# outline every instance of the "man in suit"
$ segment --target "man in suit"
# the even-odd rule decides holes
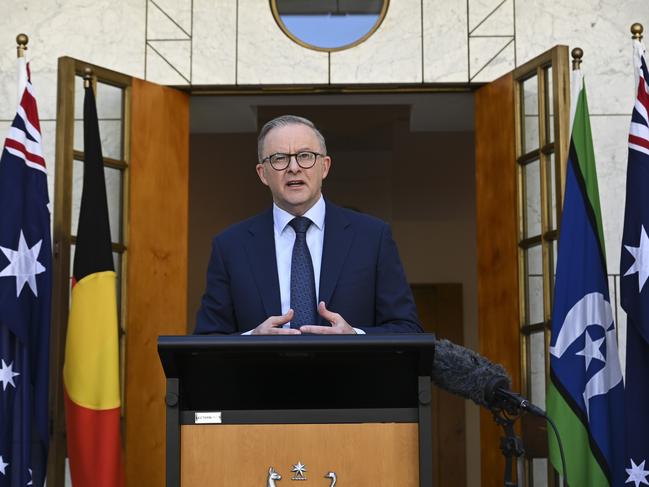
[[[246,334],[350,334],[408,332],[422,332],[414,303],[389,226],[378,219],[337,206],[322,197],[321,188],[332,164],[323,137],[310,120],[286,114],[268,122],[259,133],[257,173],[262,183],[269,187],[273,198],[273,206],[265,212],[230,227],[214,238],[207,276],[207,286],[197,318],[195,333]]]

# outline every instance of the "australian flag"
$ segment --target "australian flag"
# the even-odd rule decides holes
[[[21,94],[17,112],[5,141],[0,162],[0,487],[42,486],[45,476],[48,438],[48,407],[49,339],[51,304],[51,257],[50,216],[46,168],[41,148],[41,134],[36,103],[29,75],[29,67],[19,60],[20,66],[26,73],[27,81]]]
[[[639,41],[635,41],[634,56],[637,85],[637,97],[633,111],[629,136],[625,215],[620,267],[621,281],[621,303],[627,314],[626,377],[625,385],[626,425],[626,456],[625,460],[626,482],[636,487],[649,484],[649,288],[647,281],[649,274],[649,156],[649,75],[644,45]]]

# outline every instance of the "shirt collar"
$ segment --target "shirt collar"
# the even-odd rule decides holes
[[[326,210],[326,205],[323,197],[321,194],[319,199],[303,216],[308,217],[319,230],[323,230]],[[280,208],[273,202],[273,218],[276,231],[280,234],[283,232],[288,224],[296,216]]]

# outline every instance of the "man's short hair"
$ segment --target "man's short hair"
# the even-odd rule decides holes
[[[321,133],[311,121],[303,117],[292,115],[282,115],[271,120],[264,125],[260,131],[258,137],[258,162],[262,164],[263,154],[263,146],[265,138],[272,129],[292,125],[304,125],[312,129],[318,140],[323,154],[327,154],[325,139]]]

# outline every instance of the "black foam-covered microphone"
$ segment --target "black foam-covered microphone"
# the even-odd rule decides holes
[[[436,341],[432,375],[433,382],[439,387],[449,392],[471,400],[478,405],[491,409],[504,409],[510,411],[514,408],[524,409],[536,414],[545,415],[541,410],[519,395],[508,390],[511,382],[506,371],[502,365],[494,363],[474,351],[443,339]]]
[[[509,381],[500,377],[494,377],[485,385],[485,398],[491,409],[502,409],[512,414],[516,414],[522,410],[524,410],[541,417],[546,417],[546,413],[540,408],[532,403],[527,399],[519,394],[509,390]]]

